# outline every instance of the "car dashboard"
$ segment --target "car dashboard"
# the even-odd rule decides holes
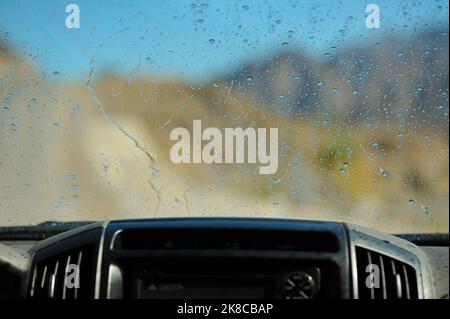
[[[98,222],[74,228],[39,241],[25,241],[16,236],[0,237],[0,277],[4,283],[0,290],[0,298],[53,299],[301,299],[421,299],[448,298],[448,236],[435,245],[422,239],[415,242],[411,237],[389,235],[359,226],[337,222],[247,218],[173,218]]]

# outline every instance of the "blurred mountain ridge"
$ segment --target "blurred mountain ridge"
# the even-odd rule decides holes
[[[346,47],[341,50],[333,48],[321,58],[299,52],[286,50],[267,58],[263,62],[246,64],[225,76],[216,78],[213,82],[235,87],[244,94],[252,96],[255,102],[264,105],[279,105],[285,108],[286,112],[306,116],[314,114],[318,111],[331,111],[359,121],[384,120],[394,121],[409,118],[414,121],[437,123],[448,121],[444,111],[448,109],[448,85],[449,51],[448,28],[421,31],[408,38],[400,35],[391,35],[375,43],[363,43],[356,47]]]

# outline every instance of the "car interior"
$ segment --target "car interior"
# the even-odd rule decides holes
[[[423,234],[392,235],[345,223],[280,219],[234,218],[175,218],[165,219],[125,220],[60,226],[48,233],[44,230],[50,225],[40,225],[35,228],[0,229],[0,273],[2,285],[0,298],[63,299],[184,299],[327,299],[331,298],[372,299],[435,299],[448,298],[449,251],[448,246],[448,235]],[[66,284],[71,273],[66,268],[73,263],[79,268],[79,288],[67,289]],[[366,285],[367,279],[375,273],[366,267],[375,265],[380,282],[372,287]]]
[[[309,299],[396,300],[449,299],[449,2],[444,0],[165,0],[0,0],[0,300],[40,300],[59,300],[143,299],[168,313],[208,315],[270,314],[290,308],[290,300]]]

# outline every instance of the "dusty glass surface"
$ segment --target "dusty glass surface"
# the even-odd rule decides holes
[[[367,1],[237,1],[0,1],[0,225],[27,225],[49,220],[63,221],[192,216],[248,216],[315,219],[347,221],[390,232],[448,232],[449,218],[448,61],[448,1],[376,1],[379,17]],[[222,133],[228,128],[278,128],[277,169],[273,174],[260,174],[260,163],[175,163],[170,155],[175,142],[169,137],[176,128],[184,128],[193,133],[194,120],[200,120],[202,129],[216,128]]]

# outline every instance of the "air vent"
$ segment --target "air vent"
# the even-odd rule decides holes
[[[95,270],[94,245],[89,245],[77,248],[40,260],[35,264],[31,274],[31,280],[28,295],[31,298],[74,299],[86,299],[93,298],[94,294]],[[76,273],[75,269],[78,269],[78,285],[76,285],[75,275]]]
[[[387,256],[361,247],[356,247],[357,276],[358,288],[358,299],[418,299],[418,290],[416,274],[414,267],[396,259]],[[370,265],[374,265],[375,273],[374,280],[372,285],[366,283],[370,274]],[[379,276],[375,276],[378,272]]]

